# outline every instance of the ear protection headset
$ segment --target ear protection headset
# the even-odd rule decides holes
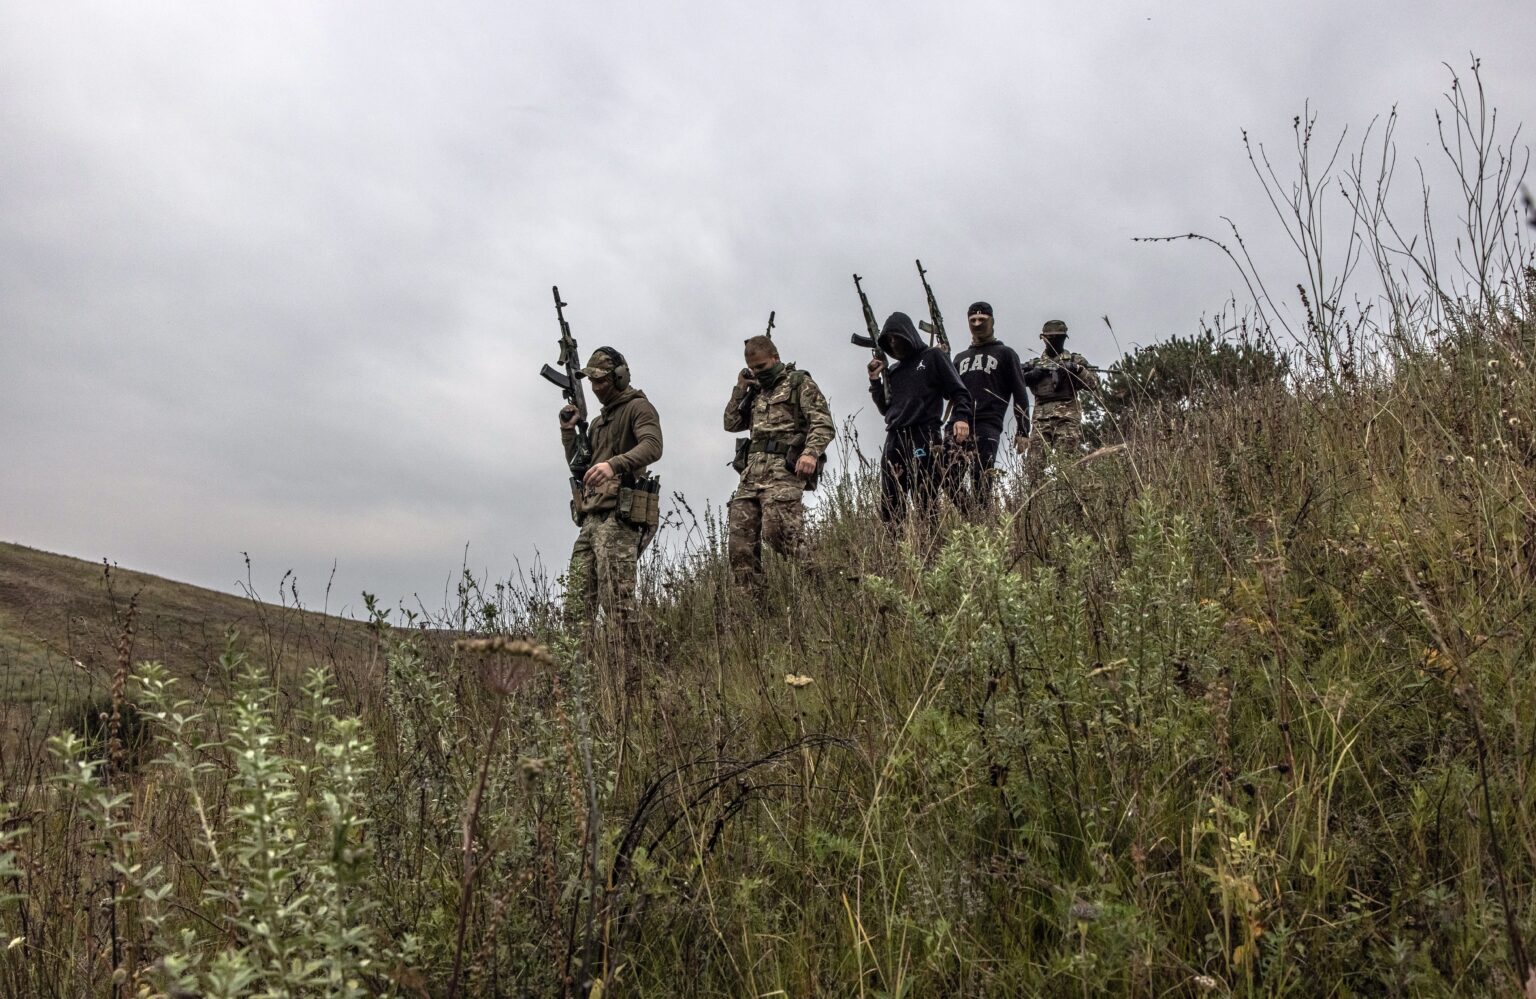
[[[630,377],[630,370],[624,357],[618,350],[608,346],[601,346],[596,349],[609,356],[615,362],[612,371],[612,377],[615,389],[622,392],[629,387]]]

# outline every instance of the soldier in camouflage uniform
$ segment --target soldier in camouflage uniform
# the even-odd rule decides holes
[[[621,509],[621,495],[647,477],[648,467],[662,455],[662,433],[657,411],[640,390],[631,388],[629,367],[621,354],[609,346],[596,349],[580,373],[588,379],[602,410],[590,423],[591,464],[578,489],[573,489],[572,514],[579,528],[568,572],[569,598],[580,598],[580,613],[594,623],[600,606],[617,626],[621,641],[627,641],[632,613],[636,566],[641,547],[647,539],[645,525],[630,523]],[[576,409],[568,406],[560,412],[561,437],[568,461],[576,449]]]
[[[724,412],[724,430],[734,433],[749,431],[751,440],[738,443],[738,459],[734,464],[742,476],[729,504],[728,556],[737,583],[745,585],[759,582],[761,570],[761,547],[764,542],[791,561],[803,558],[803,491],[812,487],[835,431],[828,403],[809,373],[782,362],[777,348],[767,335],[747,339],[744,353],[747,367],[740,373]]]
[[[1034,399],[1027,464],[1032,478],[1037,478],[1048,460],[1059,453],[1063,459],[1076,455],[1080,450],[1082,439],[1082,413],[1078,398],[1079,391],[1097,391],[1098,379],[1083,355],[1066,351],[1067,325],[1062,320],[1050,320],[1044,324],[1041,337],[1045,344],[1042,355],[1023,364],[1023,379]]]

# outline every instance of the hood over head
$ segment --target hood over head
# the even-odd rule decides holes
[[[883,351],[894,355],[891,345],[895,338],[899,338],[907,343],[909,347],[908,355],[914,355],[928,349],[912,320],[904,312],[894,312],[885,321],[877,341]]]

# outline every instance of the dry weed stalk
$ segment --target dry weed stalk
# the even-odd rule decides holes
[[[458,640],[454,645],[455,650],[483,655],[478,674],[486,689],[500,699],[509,697],[533,675],[536,667],[550,667],[554,662],[545,647],[526,639],[507,636],[495,636],[490,638]],[[505,714],[498,700],[491,731],[482,757],[475,787],[466,811],[462,829],[462,847],[464,866],[457,926],[455,956],[449,991],[450,996],[458,995],[462,966],[464,942],[474,882],[488,856],[475,857],[475,834],[490,764]]]

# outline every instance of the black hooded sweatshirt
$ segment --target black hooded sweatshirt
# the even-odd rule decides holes
[[[888,362],[886,374],[890,398],[885,398],[880,380],[870,381],[870,390],[878,410],[885,415],[887,433],[927,424],[935,425],[941,422],[945,400],[953,403],[952,421],[971,423],[973,400],[956,371],[948,355],[940,348],[926,346],[911,319],[905,313],[895,312],[886,320],[878,339],[881,349],[894,357],[891,345],[897,337],[909,344],[908,356],[903,360]]]
[[[1027,434],[1029,429],[1027,410],[1028,400],[1020,359],[1013,349],[994,338],[978,345],[974,344],[957,354],[954,361],[957,371],[973,397],[975,416],[973,429],[979,431],[983,426],[1001,430],[1011,399],[1016,419],[1016,434]]]

